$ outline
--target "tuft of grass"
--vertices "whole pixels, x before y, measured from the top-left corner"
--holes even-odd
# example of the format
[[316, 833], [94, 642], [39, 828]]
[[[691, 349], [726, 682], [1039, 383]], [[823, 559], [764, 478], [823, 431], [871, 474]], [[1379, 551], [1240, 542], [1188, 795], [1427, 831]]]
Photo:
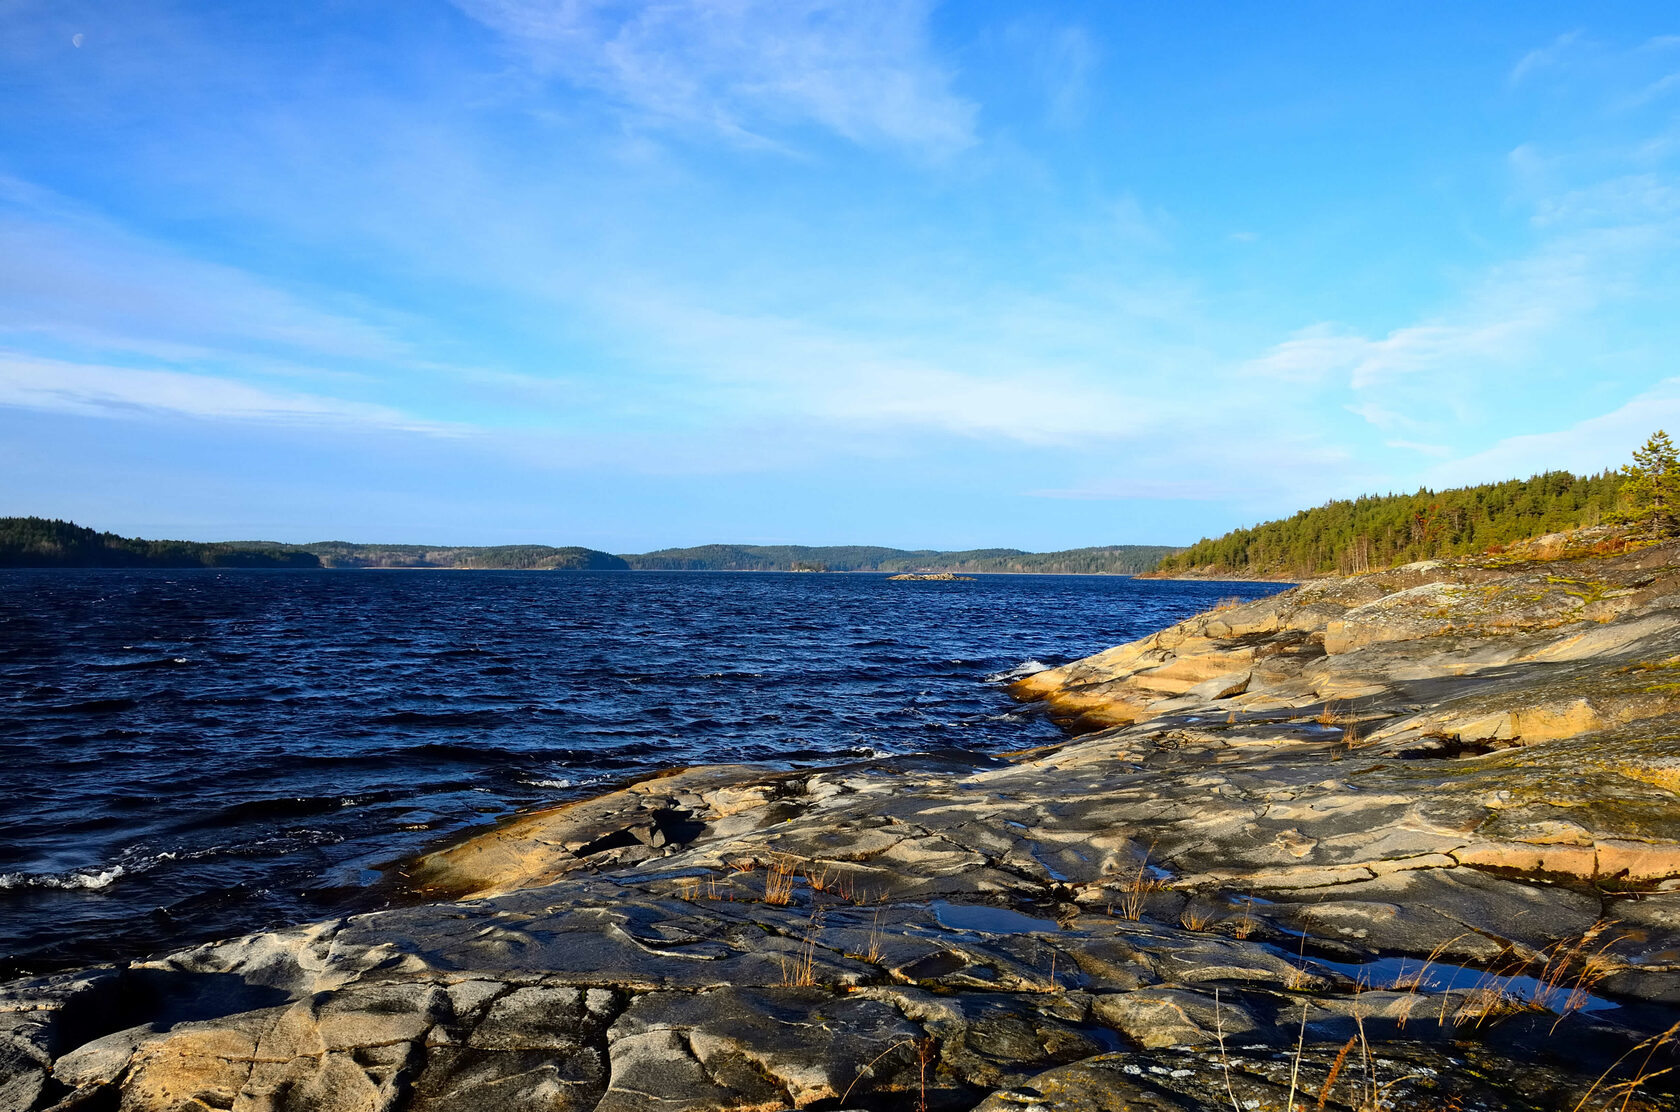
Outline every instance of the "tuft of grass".
[[814, 906], [804, 939], [794, 957], [781, 957], [781, 987], [815, 987], [818, 983], [815, 967], [815, 953], [823, 919], [822, 911]]
[[1148, 873], [1149, 854], [1147, 850], [1138, 863], [1135, 871], [1131, 875], [1118, 903], [1118, 914], [1121, 918], [1135, 922], [1140, 920], [1147, 895], [1160, 887], [1160, 883]]
[[793, 892], [796, 874], [792, 864], [784, 860], [777, 860], [769, 866], [766, 872], [764, 903], [773, 905], [784, 906], [793, 903]]
[[871, 964], [880, 965], [883, 959], [883, 937], [880, 926], [880, 917], [881, 913], [878, 908], [874, 916], [868, 940], [868, 948], [864, 955], [864, 959]]
[[1257, 925], [1256, 921], [1253, 915], [1253, 898], [1250, 894], [1246, 899], [1242, 916], [1232, 925], [1232, 935], [1239, 940], [1245, 940], [1251, 936]]
[[1203, 909], [1198, 909], [1188, 903], [1180, 914], [1180, 923], [1187, 930], [1194, 932], [1202, 932], [1207, 930], [1212, 923], [1213, 918], [1211, 913]]

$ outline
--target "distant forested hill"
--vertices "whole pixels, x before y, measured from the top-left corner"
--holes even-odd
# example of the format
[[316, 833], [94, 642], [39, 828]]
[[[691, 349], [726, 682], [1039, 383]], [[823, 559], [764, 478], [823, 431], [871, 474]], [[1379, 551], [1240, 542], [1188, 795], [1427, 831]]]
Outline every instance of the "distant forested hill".
[[1333, 501], [1291, 516], [1202, 541], [1163, 559], [1157, 570], [1163, 574], [1264, 576], [1294, 578], [1365, 571], [1435, 557], [1466, 555], [1546, 533], [1599, 524], [1614, 512], [1623, 476], [1616, 471], [1581, 477], [1565, 471], [1552, 471], [1526, 479], [1451, 489]]
[[338, 542], [294, 545], [271, 542], [225, 542], [153, 541], [102, 533], [67, 522], [29, 517], [0, 518], [0, 567], [114, 567], [431, 568], [521, 570], [628, 570], [628, 565], [616, 556], [588, 548], [529, 545], [481, 547], [357, 544]]
[[126, 538], [85, 528], [64, 521], [30, 517], [0, 518], [0, 567], [242, 567], [309, 568], [321, 566], [315, 555], [288, 546], [266, 542], [218, 542], [214, 543]]
[[576, 546], [509, 545], [488, 547], [360, 544], [341, 542], [319, 542], [297, 547], [318, 557], [322, 565], [331, 568], [429, 568], [507, 570], [628, 570], [629, 566], [623, 559], [605, 552]]
[[990, 549], [950, 552], [863, 546], [814, 547], [713, 545], [624, 556], [576, 546], [513, 545], [488, 547], [349, 543], [334, 541], [296, 545], [273, 542], [229, 542], [149, 541], [98, 532], [66, 522], [36, 518], [0, 518], [0, 567], [264, 567], [358, 569], [612, 570], [829, 571], [1018, 572], [1096, 574], [1135, 574], [1148, 570], [1177, 549], [1165, 546], [1115, 546], [1036, 554], [1014, 549]]
[[749, 571], [789, 571], [804, 570], [900, 572], [997, 572], [1087, 574], [1136, 574], [1154, 567], [1162, 557], [1179, 550], [1169, 546], [1133, 545], [1110, 546], [1046, 553], [1030, 553], [1015, 549], [987, 549], [962, 551], [908, 550], [867, 546], [769, 546], [711, 545], [690, 548], [670, 549], [622, 557], [636, 570]]

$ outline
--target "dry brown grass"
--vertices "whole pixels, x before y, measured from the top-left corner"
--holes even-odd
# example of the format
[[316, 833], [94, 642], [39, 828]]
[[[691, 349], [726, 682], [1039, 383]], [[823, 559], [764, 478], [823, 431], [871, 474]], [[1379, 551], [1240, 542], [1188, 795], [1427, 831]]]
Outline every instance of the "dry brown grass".
[[881, 910], [877, 909], [873, 917], [865, 948], [860, 952], [846, 955], [873, 965], [880, 965], [884, 959], [884, 937], [881, 927]]
[[1356, 707], [1352, 703], [1344, 704], [1334, 700], [1327, 700], [1317, 715], [1313, 716], [1313, 721], [1323, 726], [1342, 726], [1357, 725], [1362, 721]]
[[1441, 957], [1448, 948], [1467, 936], [1465, 931], [1436, 945], [1415, 971], [1406, 971], [1402, 964], [1402, 971], [1386, 986], [1392, 991], [1418, 993], [1423, 986], [1429, 970]]
[[815, 961], [817, 942], [822, 927], [823, 912], [814, 906], [805, 936], [793, 957], [781, 956], [781, 987], [814, 987], [819, 983], [816, 976]]
[[1215, 987], [1215, 1008], [1216, 1036], [1227, 1093], [1234, 1112], [1245, 1112], [1236, 1097], [1230, 1081], [1230, 1065], [1223, 1036], [1222, 1015], [1220, 1000], [1220, 990]]
[[[1442, 991], [1437, 1023], [1476, 1026], [1500, 1016], [1523, 1012], [1552, 1012], [1558, 1017], [1552, 1029], [1585, 1006], [1599, 983], [1623, 964], [1609, 952], [1622, 936], [1606, 937], [1614, 921], [1601, 920], [1575, 939], [1557, 943], [1534, 954], [1513, 951], [1481, 973], [1476, 983], [1466, 990], [1456, 990], [1450, 985]], [[1461, 934], [1438, 945], [1416, 970], [1396, 977], [1389, 986], [1392, 990], [1419, 993], [1428, 990], [1427, 973], [1447, 948], [1465, 936]], [[1532, 978], [1537, 984], [1527, 992], [1514, 983], [1514, 978]]]
[[1253, 898], [1251, 894], [1246, 900], [1242, 916], [1232, 925], [1232, 935], [1239, 940], [1245, 940], [1251, 936], [1257, 925], [1253, 915]]
[[781, 987], [815, 987], [818, 983], [815, 972], [815, 943], [813, 939], [808, 939], [801, 944], [800, 951], [791, 958], [784, 956], [781, 960], [781, 978], [777, 984]]
[[1349, 1054], [1358, 1041], [1358, 1035], [1352, 1037], [1344, 1044], [1333, 1063], [1320, 1090], [1316, 1106], [1317, 1112], [1324, 1112], [1329, 1095], [1341, 1073]]
[[872, 1075], [873, 1067], [889, 1054], [903, 1047], [916, 1047], [919, 1041], [915, 1039], [902, 1039], [890, 1045], [874, 1058], [860, 1068], [853, 1080], [841, 1096], [839, 1104], [844, 1105], [851, 1092], [864, 1077]]
[[720, 891], [715, 874], [709, 872], [703, 877], [684, 877], [679, 882], [678, 897], [691, 903], [702, 899], [712, 901], [727, 900], [734, 901], [734, 890], [726, 888]]
[[1149, 851], [1146, 851], [1138, 863], [1135, 871], [1131, 874], [1116, 906], [1118, 910], [1115, 912], [1120, 918], [1135, 922], [1140, 920], [1147, 896], [1161, 887], [1160, 882], [1149, 874]]
[[1182, 926], [1187, 930], [1194, 932], [1204, 932], [1211, 926], [1213, 919], [1212, 913], [1204, 909], [1198, 909], [1191, 905], [1187, 905], [1180, 913], [1179, 919]]
[[[1602, 1088], [1606, 1098], [1605, 1103], [1595, 1106], [1602, 1112], [1628, 1112], [1636, 1095], [1649, 1082], [1672, 1072], [1677, 1067], [1653, 1068], [1653, 1058], [1666, 1047], [1673, 1047], [1680, 1032], [1680, 1022], [1648, 1038], [1631, 1048], [1606, 1069], [1569, 1112], [1581, 1112], [1588, 1108], [1588, 1103]], [[1621, 1081], [1608, 1083], [1611, 1076], [1626, 1063], [1639, 1056], [1640, 1050], [1645, 1053], [1633, 1075]]]
[[880, 912], [877, 910], [868, 939], [868, 946], [863, 958], [871, 964], [880, 965], [884, 957], [883, 946], [883, 937], [880, 927]]
[[768, 867], [766, 873], [764, 902], [773, 905], [784, 906], [793, 903], [793, 891], [797, 873], [792, 864], [784, 860], [777, 860]]

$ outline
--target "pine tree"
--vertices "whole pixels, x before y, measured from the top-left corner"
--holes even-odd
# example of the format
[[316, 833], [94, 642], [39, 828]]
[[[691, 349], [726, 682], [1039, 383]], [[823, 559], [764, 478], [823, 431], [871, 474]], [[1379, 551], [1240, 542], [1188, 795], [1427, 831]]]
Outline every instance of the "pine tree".
[[1658, 538], [1680, 534], [1680, 453], [1666, 433], [1660, 429], [1648, 439], [1644, 446], [1633, 453], [1633, 463], [1623, 467], [1624, 482], [1620, 492], [1625, 507], [1620, 517]]

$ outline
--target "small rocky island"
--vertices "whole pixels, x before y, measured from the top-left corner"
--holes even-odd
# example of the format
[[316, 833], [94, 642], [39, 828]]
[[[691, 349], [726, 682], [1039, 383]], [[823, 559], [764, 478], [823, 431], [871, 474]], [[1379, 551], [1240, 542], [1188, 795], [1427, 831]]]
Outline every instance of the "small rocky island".
[[950, 572], [937, 572], [933, 573], [904, 573], [887, 576], [889, 581], [929, 581], [950, 582], [955, 581], [972, 582], [976, 581], [975, 577], [960, 575]]
[[1674, 1108], [1680, 950], [1680, 543], [1630, 549], [1590, 535], [1548, 538], [1505, 554], [1327, 580], [1201, 615], [1141, 640], [1019, 681], [1015, 690], [1081, 732], [1062, 745], [997, 758], [952, 751], [796, 773], [741, 766], [683, 769], [511, 822], [402, 867], [411, 906], [219, 942], [155, 959], [14, 983], [1, 988], [0, 1109], [530, 1109], [692, 1112], [715, 1109], [1152, 1110]]

